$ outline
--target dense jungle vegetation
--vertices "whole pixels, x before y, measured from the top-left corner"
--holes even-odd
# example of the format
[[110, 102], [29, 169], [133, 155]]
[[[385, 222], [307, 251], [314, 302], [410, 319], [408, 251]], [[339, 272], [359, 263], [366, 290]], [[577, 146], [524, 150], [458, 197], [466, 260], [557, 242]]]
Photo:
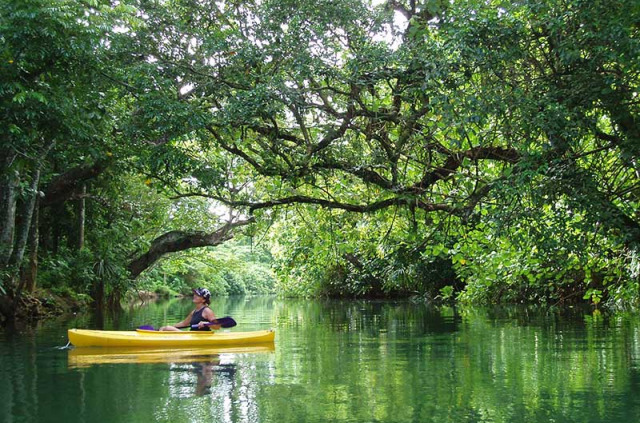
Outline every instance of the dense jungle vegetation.
[[403, 296], [472, 303], [516, 302], [558, 304], [582, 301], [619, 307], [636, 306], [640, 297], [640, 163], [640, 3], [635, 0], [377, 0], [11, 0], [0, 3], [0, 196], [0, 313], [6, 319], [28, 308], [44, 290], [114, 304], [131, 291], [183, 292], [201, 284], [220, 294], [276, 292], [283, 296]]

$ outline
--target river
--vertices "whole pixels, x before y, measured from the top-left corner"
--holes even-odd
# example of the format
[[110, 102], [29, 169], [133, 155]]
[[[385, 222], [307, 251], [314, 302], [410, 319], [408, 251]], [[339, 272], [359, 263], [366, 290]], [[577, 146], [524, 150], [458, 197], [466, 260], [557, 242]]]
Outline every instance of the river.
[[232, 315], [240, 324], [232, 330], [276, 329], [275, 348], [219, 354], [208, 352], [193, 356], [111, 356], [107, 354], [85, 354], [77, 349], [64, 349], [67, 328], [131, 329], [146, 324], [158, 325], [180, 321], [192, 307], [187, 299], [139, 305], [109, 316], [81, 315], [42, 322], [36, 327], [0, 332], [0, 422], [252, 422], [625, 422], [640, 422], [640, 315], [633, 313], [611, 314], [575, 309], [550, 310], [505, 307], [493, 308], [436, 308], [404, 301], [285, 300], [272, 297], [216, 298], [211, 306], [218, 315]]

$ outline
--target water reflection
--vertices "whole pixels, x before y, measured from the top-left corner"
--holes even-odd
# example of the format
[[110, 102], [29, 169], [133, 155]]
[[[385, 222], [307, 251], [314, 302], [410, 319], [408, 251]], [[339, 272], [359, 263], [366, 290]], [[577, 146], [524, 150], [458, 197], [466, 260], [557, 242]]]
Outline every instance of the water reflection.
[[200, 348], [179, 349], [163, 348], [101, 348], [97, 347], [73, 348], [68, 350], [68, 368], [75, 368], [88, 367], [92, 365], [132, 363], [136, 364], [161, 363], [173, 364], [178, 363], [191, 363], [208, 362], [222, 354], [257, 353], [264, 353], [273, 352], [276, 347], [272, 344], [250, 346], [230, 347]]
[[[215, 356], [206, 361], [190, 363], [177, 363], [169, 365], [170, 374], [169, 377], [171, 398], [186, 398], [194, 396], [198, 397], [209, 396], [220, 396], [220, 391], [222, 386], [235, 386], [234, 382], [236, 370], [236, 365], [230, 357], [225, 357]], [[212, 392], [212, 385], [216, 388]]]
[[[275, 350], [267, 351], [175, 350], [128, 351], [93, 348], [59, 351], [52, 347], [66, 343], [64, 335], [68, 326], [90, 327], [100, 321], [83, 315], [58, 327], [45, 328], [30, 336], [0, 337], [0, 421], [75, 422], [95, 421], [108, 422], [196, 422], [209, 421], [234, 423], [299, 422], [512, 422], [640, 422], [640, 314], [609, 314], [577, 309], [498, 308], [437, 308], [405, 302], [284, 300], [259, 298], [218, 300], [219, 313], [233, 315], [243, 330], [276, 328]], [[184, 315], [191, 303], [166, 302], [126, 311], [117, 317], [107, 316], [102, 322], [107, 329], [127, 329], [143, 324], [159, 324]]]
[[199, 363], [193, 363], [193, 369], [196, 375], [196, 381], [195, 396], [202, 396], [210, 393], [214, 370], [214, 366], [221, 364], [219, 360], [211, 362]]

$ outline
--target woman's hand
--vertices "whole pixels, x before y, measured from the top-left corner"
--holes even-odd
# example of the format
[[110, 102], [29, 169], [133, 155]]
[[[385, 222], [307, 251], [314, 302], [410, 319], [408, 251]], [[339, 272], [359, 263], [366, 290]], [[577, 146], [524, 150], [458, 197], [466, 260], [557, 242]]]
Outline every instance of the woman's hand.
[[202, 321], [198, 323], [198, 329], [202, 329], [206, 326], [207, 326], [211, 329], [216, 330], [220, 329], [222, 327], [219, 325], [212, 325], [208, 322], [206, 321]]

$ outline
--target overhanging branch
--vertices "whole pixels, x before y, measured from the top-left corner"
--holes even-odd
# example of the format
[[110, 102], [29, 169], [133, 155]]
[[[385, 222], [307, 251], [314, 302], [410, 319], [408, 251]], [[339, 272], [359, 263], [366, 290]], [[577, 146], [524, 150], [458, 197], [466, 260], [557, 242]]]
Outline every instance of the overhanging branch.
[[50, 182], [45, 191], [45, 195], [41, 202], [41, 206], [49, 206], [67, 201], [82, 183], [88, 180], [96, 177], [106, 170], [109, 164], [108, 161], [99, 161], [91, 165], [76, 167], [60, 175]]
[[170, 231], [158, 237], [152, 241], [149, 250], [129, 263], [128, 270], [132, 279], [136, 278], [145, 270], [166, 254], [174, 252], [183, 251], [194, 248], [209, 246], [216, 246], [234, 237], [232, 231], [236, 227], [247, 225], [253, 222], [253, 218], [227, 223], [212, 233], [207, 233], [199, 231], [188, 232], [182, 231]]
[[457, 209], [447, 204], [440, 204], [428, 203], [418, 199], [409, 197], [395, 197], [372, 203], [359, 205], [328, 200], [307, 196], [297, 195], [268, 201], [251, 203], [252, 202], [236, 202], [231, 205], [248, 207], [250, 211], [292, 204], [312, 204], [327, 208], [338, 209], [358, 213], [369, 213], [384, 209], [392, 206], [403, 205], [413, 205], [426, 211], [436, 211], [438, 210], [456, 213]]

